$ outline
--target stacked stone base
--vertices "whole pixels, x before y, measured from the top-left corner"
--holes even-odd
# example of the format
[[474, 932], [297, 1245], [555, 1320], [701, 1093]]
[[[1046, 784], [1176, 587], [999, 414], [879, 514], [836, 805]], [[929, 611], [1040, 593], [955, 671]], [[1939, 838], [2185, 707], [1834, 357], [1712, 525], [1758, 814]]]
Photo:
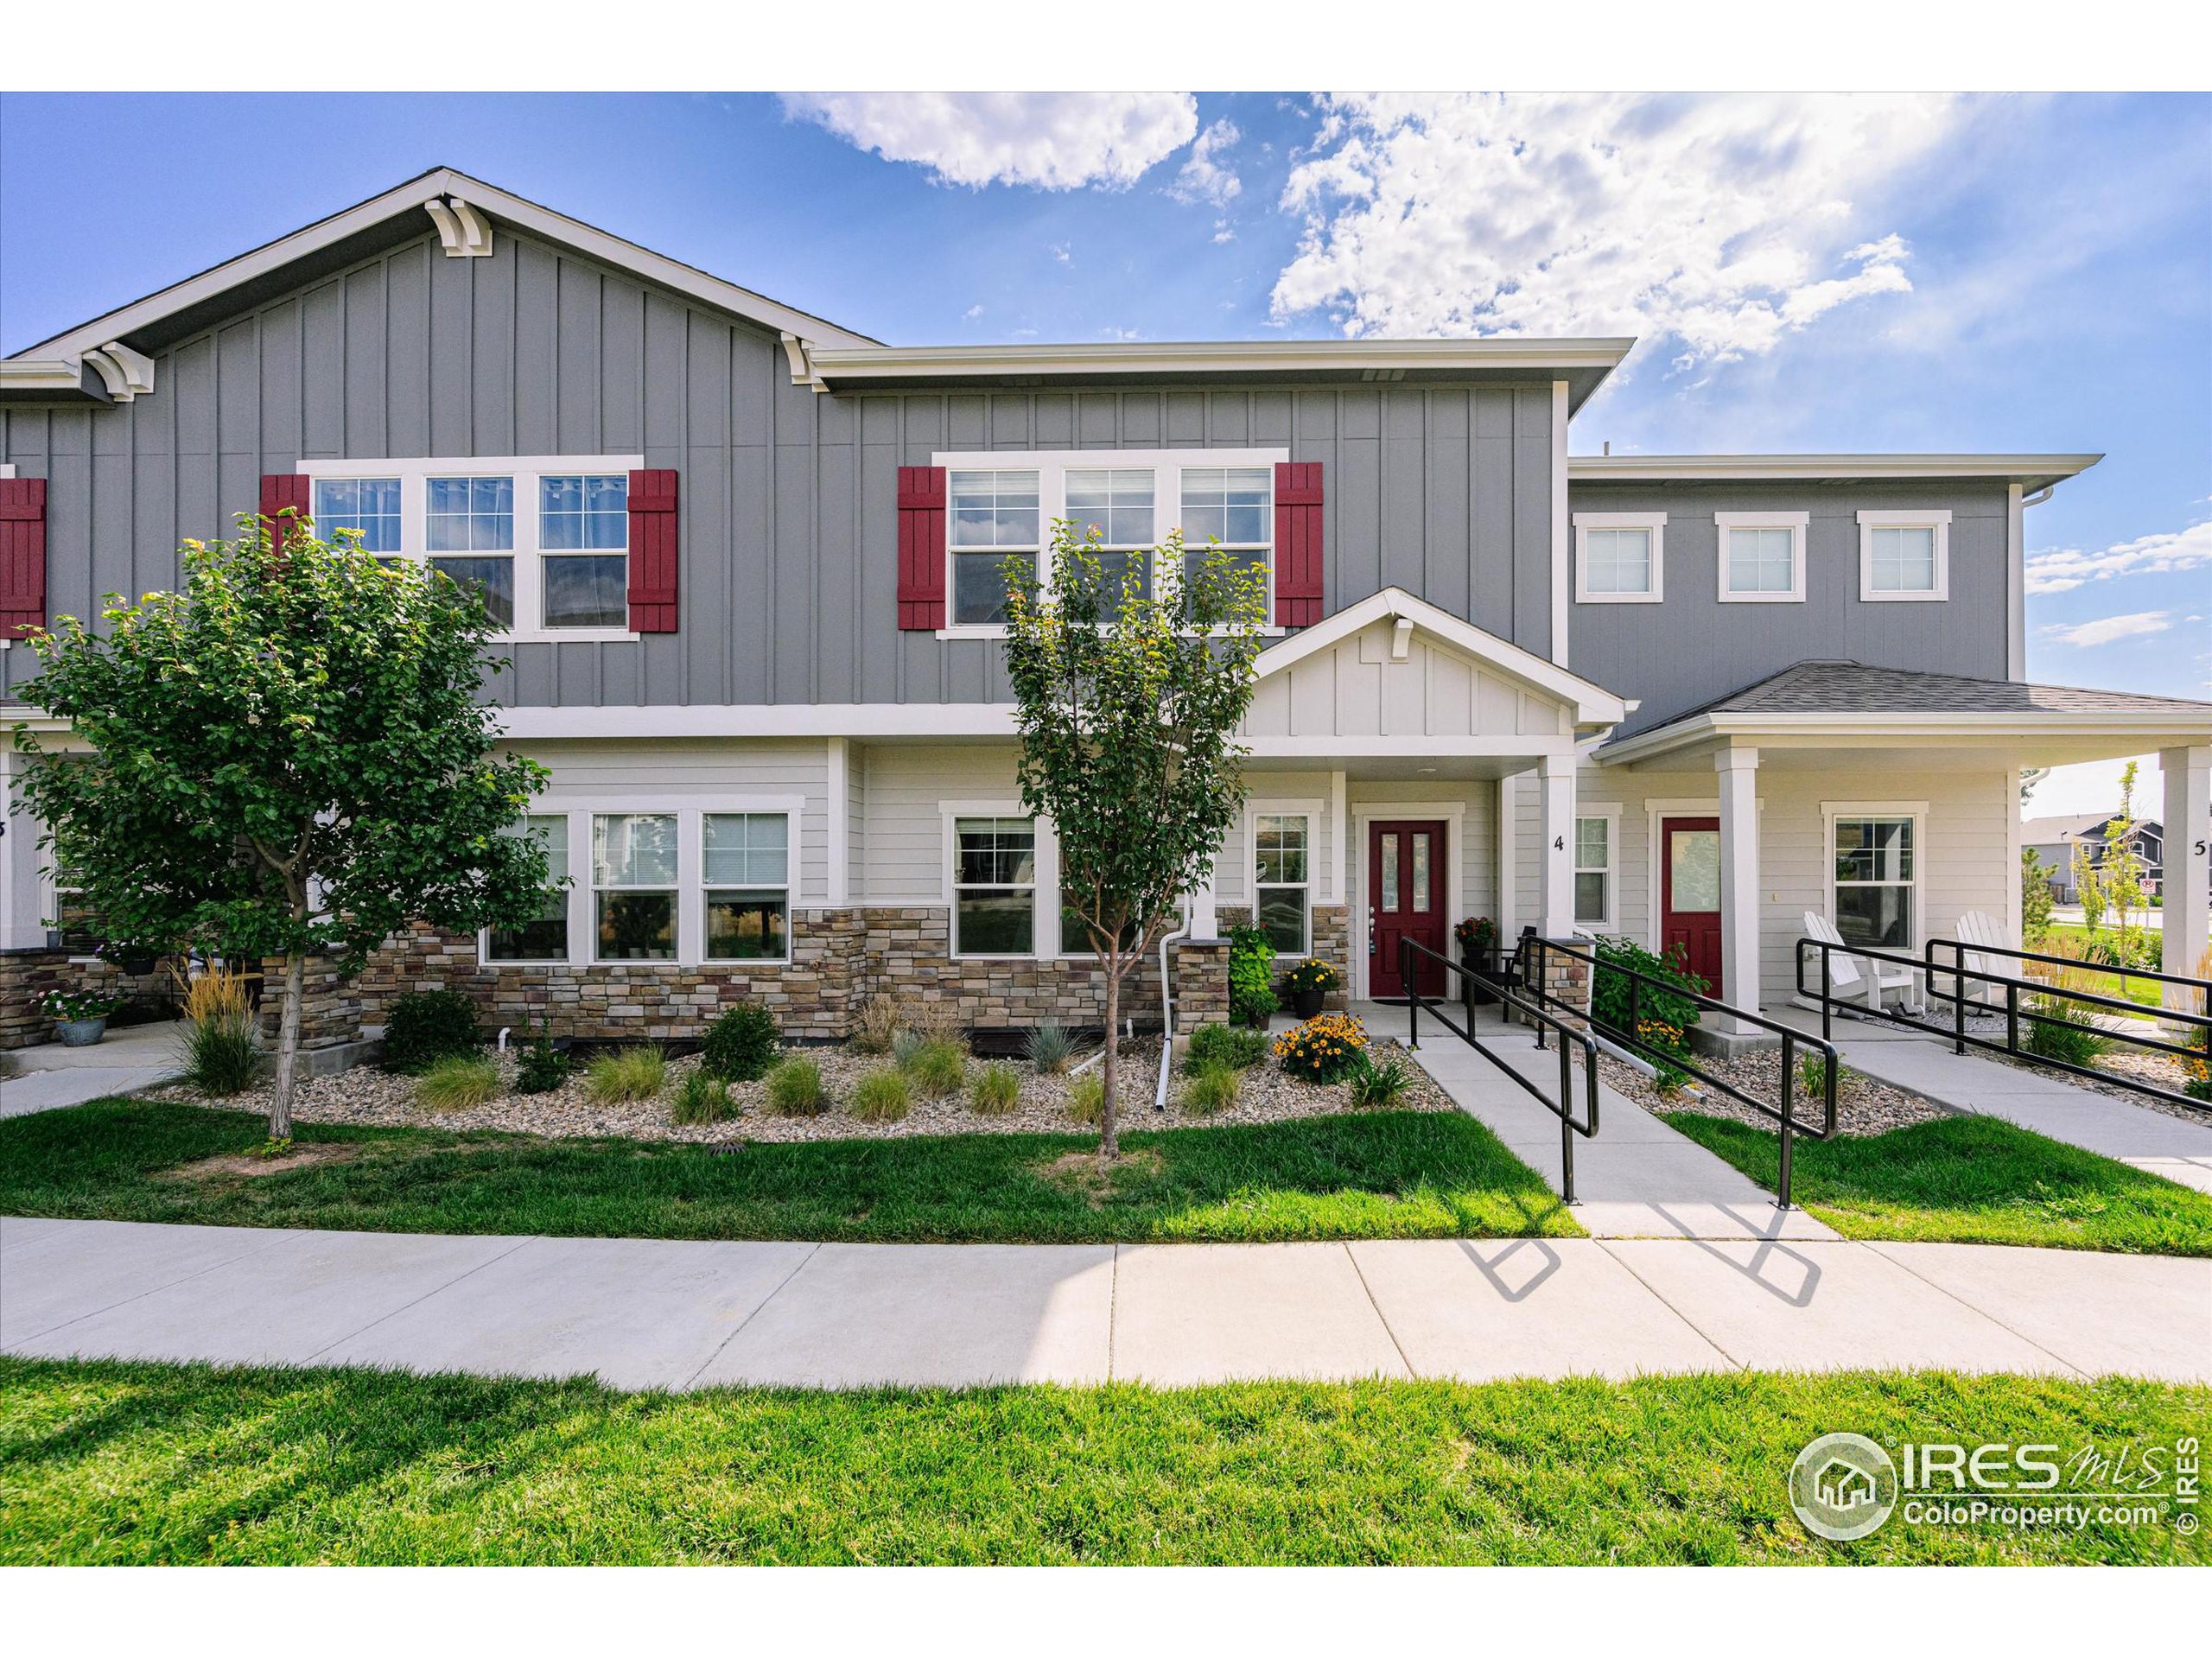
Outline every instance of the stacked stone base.
[[157, 1012], [169, 1000], [162, 972], [142, 976], [125, 975], [118, 962], [107, 959], [75, 959], [58, 946], [0, 950], [0, 1050], [19, 1049], [52, 1040], [55, 1024], [41, 1006], [44, 997], [54, 991], [88, 992], [124, 1000], [142, 1014]]

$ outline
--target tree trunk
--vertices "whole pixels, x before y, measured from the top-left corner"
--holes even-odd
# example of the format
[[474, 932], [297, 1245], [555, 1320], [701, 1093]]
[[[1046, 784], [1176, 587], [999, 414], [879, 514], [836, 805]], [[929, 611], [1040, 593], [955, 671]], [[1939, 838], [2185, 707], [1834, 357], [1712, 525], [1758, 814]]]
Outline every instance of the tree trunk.
[[1109, 954], [1105, 1001], [1106, 1045], [1103, 1060], [1102, 1158], [1117, 1158], [1118, 1012], [1120, 982], [1120, 951], [1118, 946]]
[[281, 1008], [274, 1093], [269, 1113], [269, 1135], [272, 1141], [288, 1141], [291, 1135], [291, 1112], [302, 1018], [305, 957], [296, 950], [287, 957]]

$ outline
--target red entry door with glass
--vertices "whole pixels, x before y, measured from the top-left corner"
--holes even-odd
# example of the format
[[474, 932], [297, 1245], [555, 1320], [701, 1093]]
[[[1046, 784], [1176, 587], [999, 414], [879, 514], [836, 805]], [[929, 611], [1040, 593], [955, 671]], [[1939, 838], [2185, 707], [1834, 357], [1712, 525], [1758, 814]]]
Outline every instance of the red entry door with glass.
[[[1441, 822], [1378, 822], [1370, 825], [1368, 852], [1370, 969], [1369, 995], [1376, 998], [1402, 998], [1407, 994], [1400, 971], [1400, 940], [1408, 937], [1441, 957], [1447, 948], [1446, 825]], [[1422, 996], [1444, 996], [1446, 970], [1440, 963], [1416, 958], [1415, 985]]]
[[1725, 996], [1720, 907], [1720, 850], [1718, 817], [1662, 819], [1662, 954], [1680, 956], [1688, 969], [1707, 981], [1707, 995], [1718, 998]]

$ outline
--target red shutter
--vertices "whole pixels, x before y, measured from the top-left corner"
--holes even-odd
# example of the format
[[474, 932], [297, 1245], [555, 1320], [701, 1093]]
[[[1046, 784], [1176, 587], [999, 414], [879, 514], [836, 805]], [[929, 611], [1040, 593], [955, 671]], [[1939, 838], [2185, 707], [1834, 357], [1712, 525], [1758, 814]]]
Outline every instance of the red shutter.
[[946, 468], [933, 467], [900, 467], [898, 477], [899, 554], [898, 626], [902, 630], [936, 630], [946, 626], [946, 520], [948, 483]]
[[273, 540], [277, 534], [277, 517], [289, 507], [300, 520], [311, 517], [310, 494], [312, 480], [305, 475], [296, 474], [263, 474], [261, 480], [259, 512], [269, 523], [269, 533]]
[[0, 479], [0, 639], [22, 639], [29, 628], [45, 626], [47, 588], [46, 480], [38, 478]]
[[1285, 462], [1275, 465], [1274, 528], [1275, 625], [1283, 627], [1302, 627], [1320, 622], [1325, 596], [1323, 546], [1323, 467], [1321, 462]]
[[630, 629], [637, 633], [677, 632], [678, 594], [677, 473], [672, 469], [642, 469], [630, 472], [628, 496], [630, 543], [628, 604]]

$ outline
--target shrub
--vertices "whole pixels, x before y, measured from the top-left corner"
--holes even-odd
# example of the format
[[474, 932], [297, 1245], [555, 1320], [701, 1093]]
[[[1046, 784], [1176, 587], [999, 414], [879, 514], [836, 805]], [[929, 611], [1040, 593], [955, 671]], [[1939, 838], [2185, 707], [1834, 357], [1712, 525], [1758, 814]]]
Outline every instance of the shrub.
[[500, 1082], [497, 1063], [486, 1055], [473, 1054], [444, 1056], [430, 1063], [418, 1076], [414, 1090], [418, 1105], [433, 1112], [452, 1112], [485, 1104], [499, 1094]]
[[975, 1110], [982, 1115], [999, 1116], [1014, 1111], [1019, 1103], [1020, 1078], [1012, 1067], [1001, 1062], [984, 1066], [976, 1076], [971, 1084], [971, 1103]]
[[1236, 1102], [1240, 1083], [1240, 1074], [1235, 1067], [1222, 1061], [1210, 1061], [1186, 1073], [1179, 1101], [1185, 1110], [1209, 1116], [1227, 1109]]
[[968, 1046], [966, 1029], [962, 1023], [957, 1002], [945, 1000], [918, 1001], [906, 1009], [903, 1023], [925, 1042], [944, 1043], [965, 1053]]
[[724, 1121], [738, 1115], [738, 1106], [730, 1096], [728, 1083], [701, 1066], [687, 1073], [679, 1086], [671, 1112], [671, 1122], [680, 1125], [698, 1125]]
[[[1797, 1076], [1800, 1096], [1806, 1101], [1824, 1100], [1827, 1078], [1827, 1059], [1817, 1052], [1807, 1052], [1800, 1055], [1797, 1064]], [[1856, 1074], [1839, 1063], [1836, 1083], [1839, 1094], [1853, 1081]]]
[[404, 1074], [421, 1074], [439, 1058], [474, 1052], [478, 1040], [478, 1021], [474, 1006], [466, 995], [452, 991], [404, 992], [394, 999], [387, 1014], [382, 1062], [386, 1070]]
[[2023, 1007], [2028, 1027], [2021, 1046], [2030, 1055], [2087, 1069], [2112, 1046], [2110, 1039], [2105, 1033], [2066, 1018], [2071, 1004], [2063, 996], [2045, 995], [2028, 997]]
[[1354, 1103], [1363, 1107], [1385, 1108], [1395, 1105], [1410, 1086], [1412, 1077], [1404, 1064], [1394, 1058], [1377, 1064], [1366, 1051], [1359, 1052], [1347, 1074]]
[[1193, 1029], [1188, 1040], [1186, 1068], [1194, 1071], [1207, 1064], [1220, 1063], [1242, 1071], [1261, 1064], [1266, 1057], [1268, 1044], [1264, 1033], [1246, 1027], [1207, 1024]]
[[1262, 929], [1240, 926], [1227, 931], [1230, 947], [1229, 974], [1231, 1018], [1262, 1029], [1278, 1005], [1274, 988], [1274, 950], [1271, 937]]
[[1370, 1039], [1359, 1019], [1351, 1015], [1324, 1014], [1309, 1020], [1274, 1039], [1274, 1051], [1285, 1072], [1308, 1083], [1330, 1085], [1341, 1080], [1349, 1073]]
[[192, 1085], [206, 1095], [222, 1096], [235, 1095], [251, 1084], [260, 1071], [262, 1055], [257, 1045], [254, 1020], [243, 1006], [235, 1011], [210, 1014], [187, 1022], [183, 1031], [184, 1069]]
[[542, 1094], [557, 1089], [568, 1079], [574, 1067], [567, 1054], [553, 1046], [549, 1027], [537, 1039], [520, 1052], [516, 1087], [518, 1093]]
[[2212, 1028], [2200, 1027], [2195, 1046], [2197, 1053], [2180, 1062], [2184, 1078], [2183, 1092], [2193, 1099], [2212, 1101]]
[[957, 1093], [965, 1079], [965, 1057], [960, 1048], [939, 1038], [923, 1041], [900, 1068], [925, 1098], [939, 1098]]
[[890, 1050], [894, 1064], [903, 1069], [920, 1050], [925, 1039], [918, 1033], [902, 1027], [893, 1033], [890, 1046]]
[[[1685, 1053], [1686, 1032], [1699, 1022], [1700, 1010], [1688, 996], [1674, 994], [1664, 986], [1696, 995], [1706, 994], [1707, 982], [1688, 970], [1680, 945], [1662, 957], [1624, 938], [1602, 937], [1593, 941], [1592, 954], [1599, 959], [1592, 988], [1591, 1012], [1593, 1021], [1616, 1040], [1629, 1041], [1632, 1032], [1639, 1037], [1645, 1024], [1674, 1030], [1674, 1040], [1661, 1050], [1672, 1056]], [[1630, 970], [1662, 982], [1634, 986], [1624, 974], [1606, 971], [1609, 966]], [[1630, 990], [1635, 995], [1635, 1026], [1630, 1023]]]
[[880, 992], [866, 999], [861, 1007], [850, 1041], [853, 1048], [861, 1053], [879, 1054], [889, 1052], [900, 1022], [897, 999]]
[[1065, 1101], [1065, 1109], [1070, 1117], [1078, 1124], [1096, 1127], [1103, 1120], [1103, 1079], [1094, 1072], [1085, 1072], [1071, 1081]]
[[775, 1017], [765, 1007], [751, 1003], [738, 1003], [726, 1009], [709, 1026], [703, 1042], [702, 1068], [710, 1074], [727, 1082], [750, 1082], [762, 1077], [775, 1061], [779, 1033]]
[[1057, 1021], [1046, 1021], [1031, 1029], [1026, 1042], [1027, 1057], [1040, 1073], [1056, 1075], [1066, 1070], [1073, 1048], [1073, 1039], [1069, 1031]]
[[783, 1116], [810, 1116], [822, 1115], [829, 1106], [818, 1064], [810, 1058], [796, 1056], [785, 1059], [770, 1071], [766, 1080], [767, 1103], [772, 1112]]
[[906, 1077], [896, 1070], [886, 1068], [874, 1071], [863, 1077], [855, 1089], [849, 1109], [854, 1116], [868, 1122], [889, 1122], [902, 1120], [910, 1109], [911, 1098]]
[[593, 1059], [587, 1071], [585, 1086], [587, 1096], [596, 1104], [611, 1104], [650, 1099], [660, 1092], [665, 1079], [665, 1058], [660, 1047], [643, 1044]]

